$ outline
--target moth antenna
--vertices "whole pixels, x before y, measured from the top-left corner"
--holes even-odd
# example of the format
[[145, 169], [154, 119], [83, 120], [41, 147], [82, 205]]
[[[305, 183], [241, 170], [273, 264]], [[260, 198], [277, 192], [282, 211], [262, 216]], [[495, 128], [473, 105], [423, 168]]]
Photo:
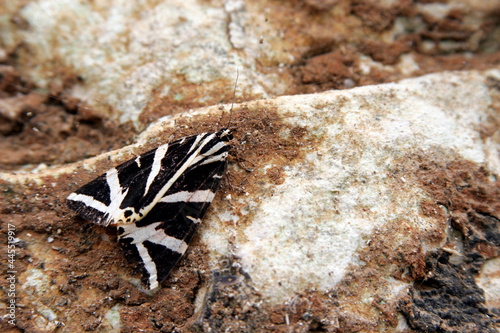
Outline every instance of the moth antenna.
[[230, 113], [228, 123], [229, 124], [225, 127], [228, 128], [230, 127], [230, 125], [232, 117], [232, 113], [234, 105], [235, 97], [237, 86], [239, 75], [239, 71], [237, 67], [237, 74], [234, 86], [233, 93], [233, 97], [230, 110], [229, 113]]

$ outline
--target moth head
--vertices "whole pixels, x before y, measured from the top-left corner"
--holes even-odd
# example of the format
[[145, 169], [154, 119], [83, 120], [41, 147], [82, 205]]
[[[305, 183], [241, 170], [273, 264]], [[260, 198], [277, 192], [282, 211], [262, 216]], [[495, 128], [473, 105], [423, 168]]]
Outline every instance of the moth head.
[[216, 136], [222, 141], [228, 142], [233, 139], [233, 135], [231, 130], [224, 128], [226, 129], [221, 129], [220, 131], [216, 133]]
[[118, 225], [134, 223], [141, 219], [142, 219], [143, 215], [141, 212], [137, 213], [131, 208], [127, 208], [127, 209], [120, 211], [118, 215], [114, 217], [114, 224]]

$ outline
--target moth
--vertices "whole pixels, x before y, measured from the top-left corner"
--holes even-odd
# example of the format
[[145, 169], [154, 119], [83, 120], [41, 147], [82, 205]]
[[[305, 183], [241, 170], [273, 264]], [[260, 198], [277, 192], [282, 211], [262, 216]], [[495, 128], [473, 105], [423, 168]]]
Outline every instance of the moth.
[[215, 133], [207, 133], [186, 137], [171, 143], [167, 143], [111, 169], [69, 195], [67, 199], [68, 206], [84, 219], [103, 226], [117, 226], [118, 240], [129, 262], [137, 262], [137, 268], [142, 274], [141, 282], [150, 290], [158, 288], [161, 282], [166, 279], [179, 260], [184, 254], [212, 200], [219, 186], [226, 167], [230, 140], [234, 137], [229, 129], [223, 129]]

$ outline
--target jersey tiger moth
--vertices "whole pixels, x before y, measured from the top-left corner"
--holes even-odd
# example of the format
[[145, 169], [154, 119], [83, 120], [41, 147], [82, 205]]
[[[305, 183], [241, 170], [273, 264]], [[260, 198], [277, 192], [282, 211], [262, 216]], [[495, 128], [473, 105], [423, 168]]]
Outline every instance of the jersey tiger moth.
[[219, 186], [226, 166], [229, 147], [228, 143], [233, 137], [230, 130], [223, 129], [215, 133], [207, 133], [186, 137], [171, 143], [165, 144], [113, 168], [69, 195], [67, 199], [68, 206], [83, 218], [103, 226], [116, 226], [118, 231], [118, 240], [128, 260], [132, 262], [138, 262], [138, 268], [142, 274], [141, 282], [149, 289], [156, 289], [168, 276], [186, 250], [211, 202]]

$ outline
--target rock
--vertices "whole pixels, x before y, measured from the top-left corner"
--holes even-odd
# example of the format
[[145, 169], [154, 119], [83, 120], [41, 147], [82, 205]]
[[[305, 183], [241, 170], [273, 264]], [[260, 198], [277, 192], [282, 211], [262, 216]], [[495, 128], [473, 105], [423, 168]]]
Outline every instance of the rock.
[[[498, 127], [493, 126], [498, 116], [495, 106], [499, 95], [495, 84], [500, 76], [499, 70], [435, 74], [396, 83], [309, 95], [285, 96], [270, 100], [234, 105], [232, 119], [235, 134], [233, 155], [226, 176], [231, 186], [224, 186], [206, 217], [189, 256], [173, 274], [170, 288], [183, 283], [182, 265], [191, 265], [210, 281], [214, 297], [204, 298], [196, 313], [209, 313], [222, 306], [224, 297], [233, 298], [237, 304], [225, 309], [236, 316], [246, 304], [250, 323], [256, 320], [256, 306], [264, 301], [266, 313], [273, 313], [274, 325], [315, 326], [325, 308], [330, 309], [328, 317], [334, 327], [350, 327], [362, 330], [385, 321], [392, 327], [406, 327], [404, 313], [410, 326], [415, 328], [437, 325], [446, 331], [480, 323], [485, 332], [493, 329], [492, 309], [487, 308], [489, 294], [495, 294], [490, 283], [487, 295], [475, 283], [483, 263], [498, 256], [498, 218], [500, 209], [498, 138]], [[142, 149], [174, 123], [183, 124], [186, 116], [162, 118], [141, 134], [135, 145], [82, 162], [29, 174], [0, 173], [4, 182], [15, 184], [43, 182], [45, 178], [67, 179], [86, 169], [98, 169], [111, 155], [118, 162], [131, 151]], [[218, 117], [219, 106], [192, 111], [190, 117], [195, 123], [199, 117]], [[437, 298], [457, 300], [449, 304], [430, 301]], [[473, 310], [480, 312], [468, 318], [459, 314]], [[452, 319], [445, 319], [450, 310], [458, 314]], [[462, 278], [452, 272], [468, 272]], [[460, 289], [453, 289], [457, 281], [462, 281]], [[428, 299], [429, 290], [439, 293]], [[119, 254], [118, 245], [111, 250]], [[474, 302], [467, 300], [473, 294]]]

